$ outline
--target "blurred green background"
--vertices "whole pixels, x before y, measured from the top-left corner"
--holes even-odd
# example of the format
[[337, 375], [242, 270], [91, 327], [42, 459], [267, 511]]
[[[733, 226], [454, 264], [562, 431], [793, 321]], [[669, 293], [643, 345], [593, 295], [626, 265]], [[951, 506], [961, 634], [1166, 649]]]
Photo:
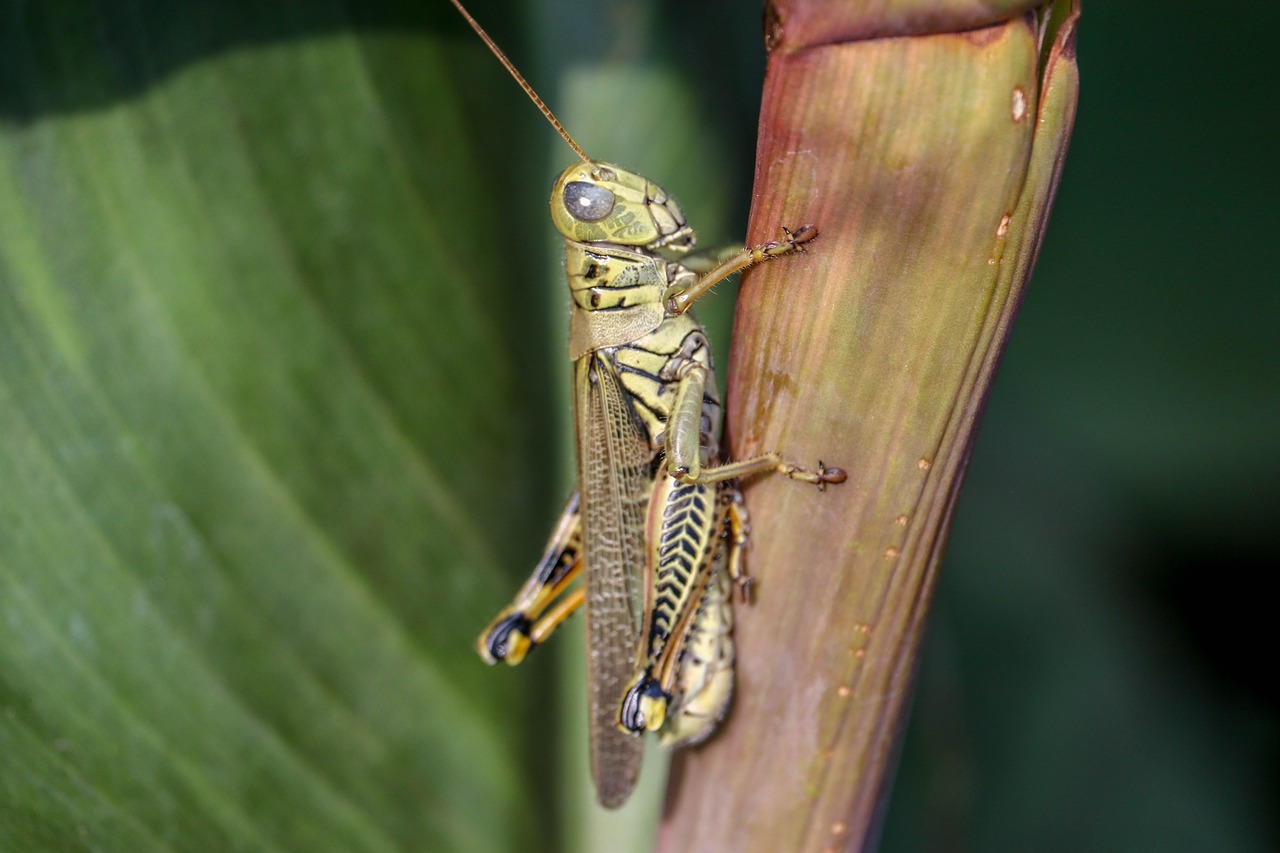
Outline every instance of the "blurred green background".
[[[567, 481], [562, 299], [544, 195], [566, 152], [444, 2], [10, 3], [0, 4], [0, 849], [601, 849], [581, 831], [584, 796], [574, 649], [538, 656], [518, 672], [483, 669], [469, 648], [472, 636], [515, 585], [559, 507]], [[981, 429], [940, 582], [916, 703], [882, 845], [885, 850], [1266, 850], [1280, 848], [1277, 692], [1268, 671], [1264, 581], [1276, 565], [1280, 430], [1275, 129], [1269, 48], [1280, 10], [1254, 4], [1087, 4], [1080, 34], [1083, 92], [1076, 133], [1044, 248]], [[476, 3], [472, 7], [590, 151], [660, 179], [711, 243], [744, 231], [762, 62], [756, 3]], [[724, 346], [729, 287], [711, 319]]]

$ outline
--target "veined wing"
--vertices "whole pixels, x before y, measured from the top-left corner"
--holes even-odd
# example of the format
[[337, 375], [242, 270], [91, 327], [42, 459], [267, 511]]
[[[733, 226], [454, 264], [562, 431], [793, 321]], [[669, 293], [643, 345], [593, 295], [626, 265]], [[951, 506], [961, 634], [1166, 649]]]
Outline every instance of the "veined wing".
[[653, 454], [608, 355], [594, 352], [575, 361], [575, 407], [585, 572], [591, 763], [598, 799], [606, 807], [614, 808], [626, 800], [636, 783], [642, 758], [643, 740], [620, 731], [617, 725], [619, 703], [637, 664], [640, 626], [639, 605], [645, 561], [644, 531], [651, 484], [650, 468]]

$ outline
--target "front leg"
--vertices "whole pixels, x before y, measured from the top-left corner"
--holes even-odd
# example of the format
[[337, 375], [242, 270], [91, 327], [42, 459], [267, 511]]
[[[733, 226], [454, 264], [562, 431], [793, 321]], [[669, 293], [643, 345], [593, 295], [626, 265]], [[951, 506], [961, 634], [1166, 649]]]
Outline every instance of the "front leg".
[[697, 299], [706, 293], [717, 283], [731, 275], [756, 264], [792, 253], [805, 251], [804, 245], [819, 236], [817, 228], [812, 225], [804, 225], [793, 232], [783, 226], [785, 240], [771, 241], [757, 246], [744, 248], [723, 260], [703, 274], [690, 285], [672, 285], [664, 295], [665, 308], [671, 315], [685, 314]]

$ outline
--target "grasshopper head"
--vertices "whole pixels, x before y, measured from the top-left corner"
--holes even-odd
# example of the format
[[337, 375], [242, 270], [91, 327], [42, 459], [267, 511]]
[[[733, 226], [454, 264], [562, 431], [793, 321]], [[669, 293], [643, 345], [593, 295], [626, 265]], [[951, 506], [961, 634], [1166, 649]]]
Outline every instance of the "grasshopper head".
[[655, 250], [665, 248], [677, 253], [689, 251], [696, 239], [678, 204], [659, 187], [642, 176], [603, 162], [585, 161], [574, 164], [562, 173], [554, 185], [551, 200], [552, 219], [557, 229], [565, 238], [586, 243], [600, 242]]

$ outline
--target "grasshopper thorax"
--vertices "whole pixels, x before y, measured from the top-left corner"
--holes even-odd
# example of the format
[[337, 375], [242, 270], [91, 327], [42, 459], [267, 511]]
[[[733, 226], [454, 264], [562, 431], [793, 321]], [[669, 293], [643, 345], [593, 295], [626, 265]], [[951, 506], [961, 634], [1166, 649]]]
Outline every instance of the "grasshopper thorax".
[[665, 249], [678, 254], [693, 248], [696, 238], [679, 205], [662, 188], [640, 175], [607, 163], [596, 161], [582, 161], [571, 166], [562, 173], [554, 185], [551, 200], [551, 213], [554, 224], [564, 238], [585, 243], [606, 243], [640, 248], [653, 251]]

